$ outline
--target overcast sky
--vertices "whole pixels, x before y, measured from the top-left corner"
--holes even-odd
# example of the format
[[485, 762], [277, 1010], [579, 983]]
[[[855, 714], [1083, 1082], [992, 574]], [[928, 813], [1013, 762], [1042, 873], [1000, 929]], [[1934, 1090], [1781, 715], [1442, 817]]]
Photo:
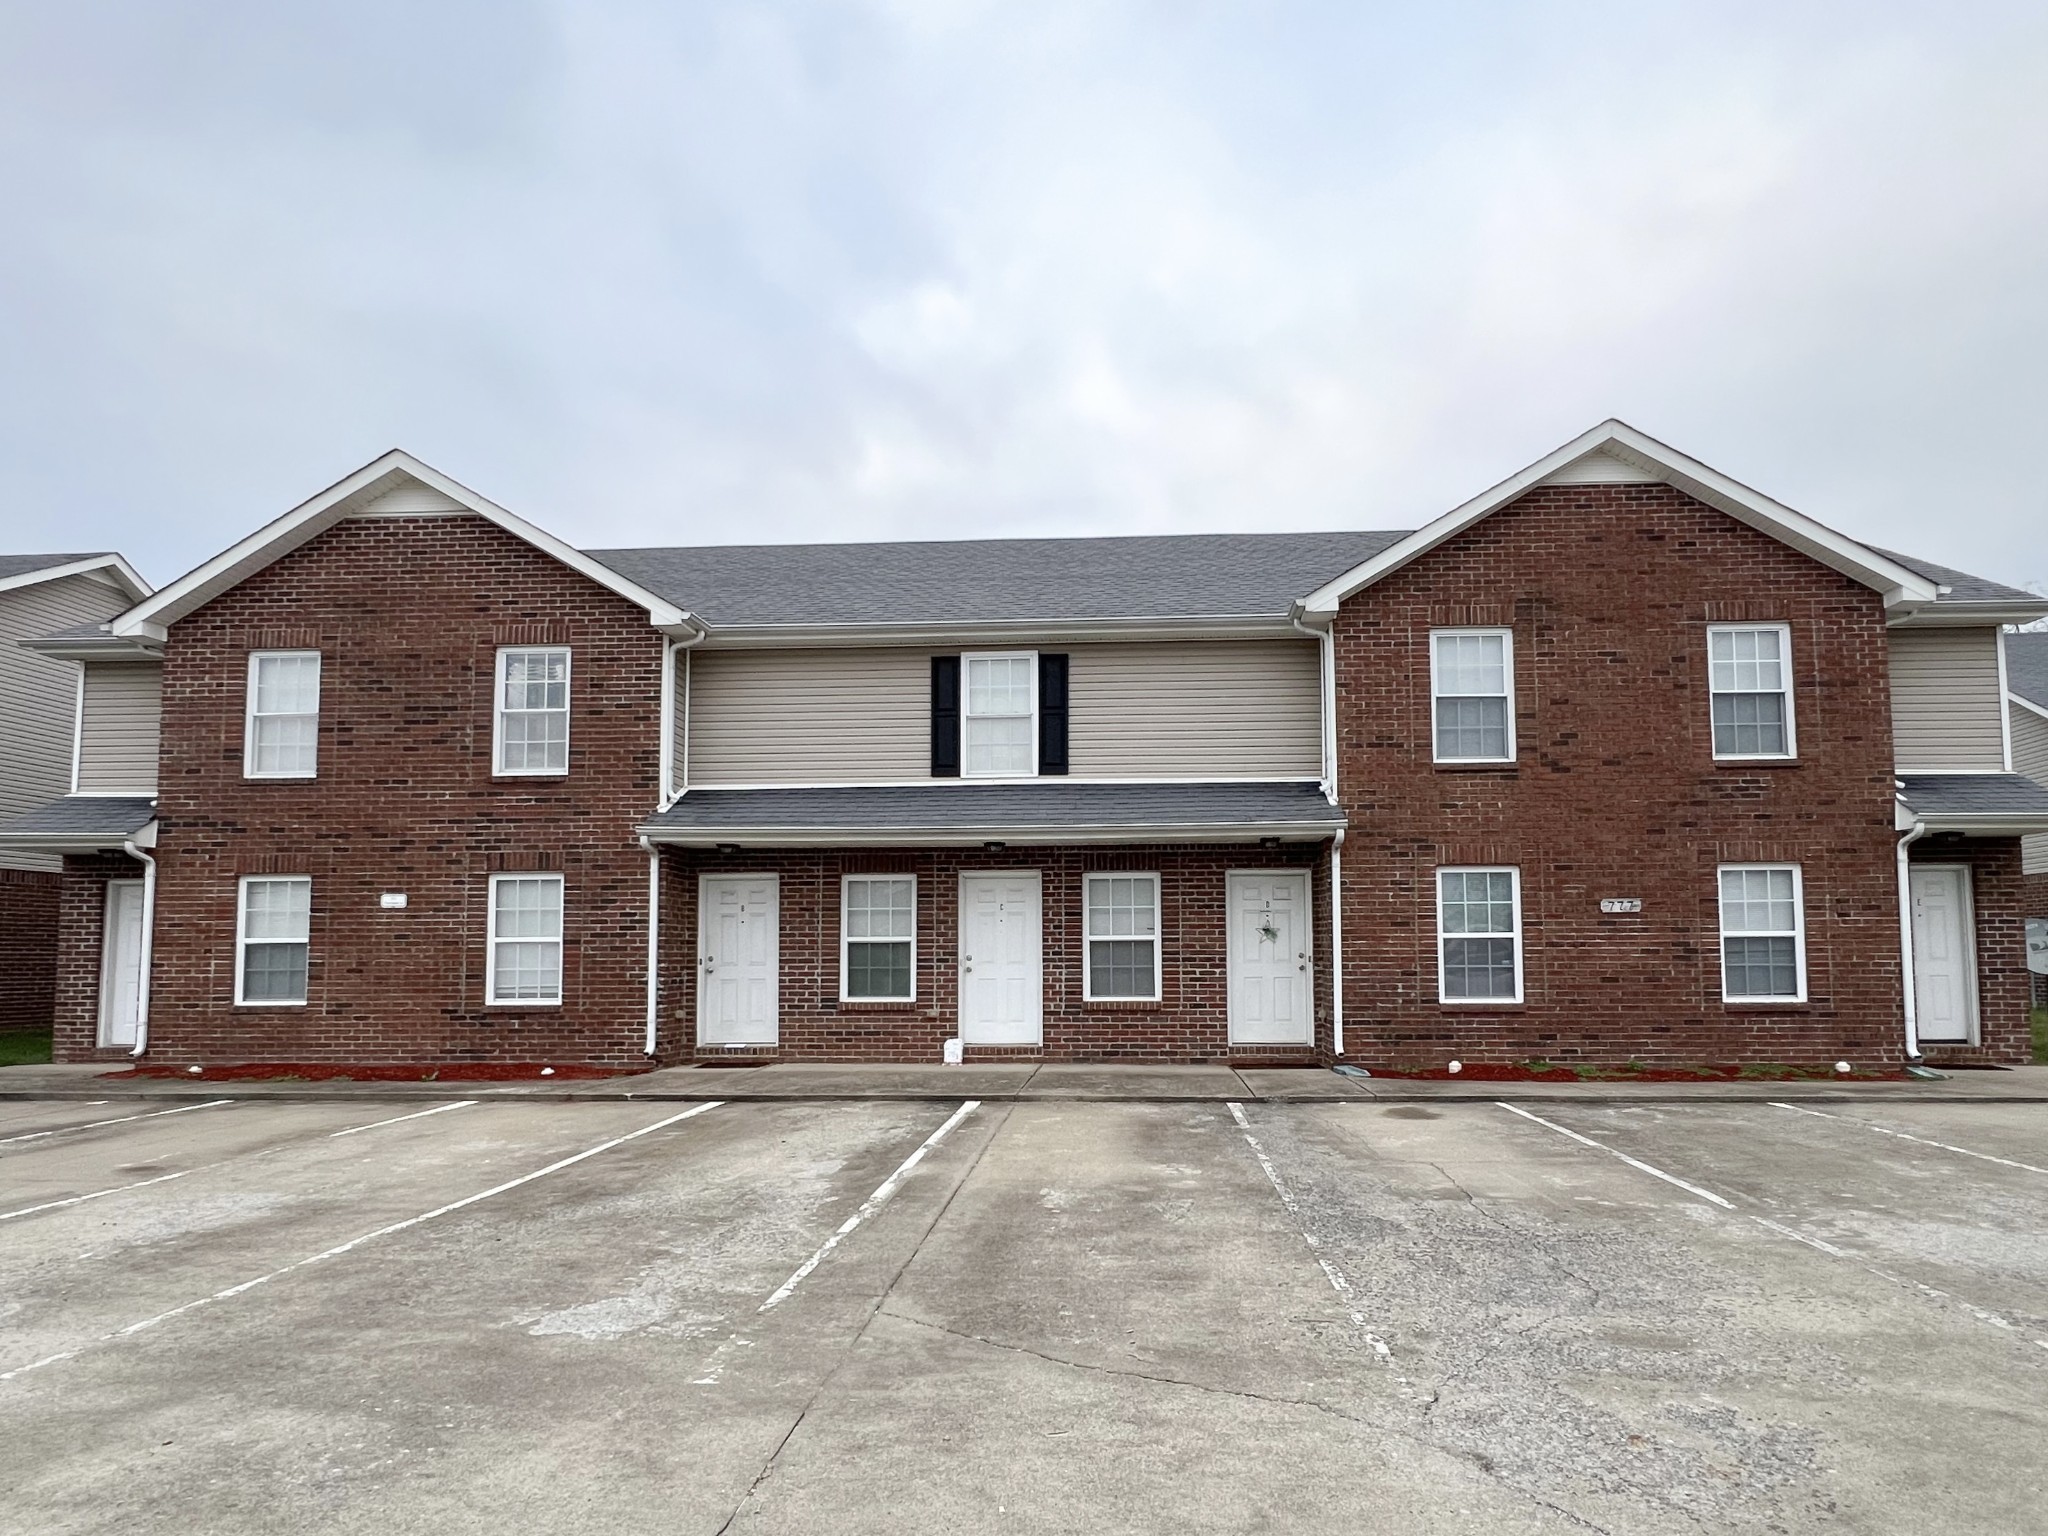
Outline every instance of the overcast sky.
[[0, 548], [120, 547], [161, 583], [395, 444], [583, 546], [1053, 533], [1415, 527], [1612, 414], [1849, 533], [2017, 583], [2048, 584], [2048, 499], [2036, 462], [2048, 416], [2048, 6], [2031, 3], [1286, 3], [912, 0], [778, 5], [487, 0], [0, 0]]

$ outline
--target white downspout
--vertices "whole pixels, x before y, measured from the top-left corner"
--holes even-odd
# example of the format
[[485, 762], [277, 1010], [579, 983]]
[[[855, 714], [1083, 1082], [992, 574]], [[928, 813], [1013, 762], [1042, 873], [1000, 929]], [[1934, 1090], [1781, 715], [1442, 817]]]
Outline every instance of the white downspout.
[[151, 855], [130, 840], [123, 843], [124, 852], [144, 866], [143, 895], [137, 1000], [137, 1018], [136, 1041], [130, 1056], [140, 1057], [147, 1052], [150, 1011], [151, 976], [153, 957], [153, 924], [157, 866]]
[[[691, 697], [690, 652], [708, 637], [709, 630], [701, 627], [686, 640], [670, 639], [665, 647], [662, 681], [662, 711], [660, 760], [659, 811], [666, 811], [687, 790]], [[675, 659], [678, 652], [682, 653], [684, 669], [680, 701], [676, 695]], [[680, 752], [676, 735], [678, 716], [681, 729]]]
[[[1322, 790], [1331, 806], [1339, 805], [1335, 650], [1333, 620], [1319, 628], [1303, 624], [1298, 607], [1289, 615], [1293, 629], [1319, 641]], [[1346, 831], [1340, 827], [1332, 838], [1330, 860], [1330, 915], [1332, 1038], [1334, 1055], [1340, 1058], [1345, 1054], [1342, 921], [1342, 868], [1341, 851]]]
[[639, 840], [649, 859], [647, 976], [644, 1054], [651, 1059], [657, 1056], [659, 1023], [660, 973], [660, 852], [644, 834]]
[[1922, 1060], [1917, 1031], [1916, 974], [1912, 921], [1909, 846], [1927, 833], [1925, 820], [1916, 818], [1911, 829], [1897, 842], [1897, 869], [1899, 900], [1902, 973], [1904, 987], [1903, 1006], [1905, 1052], [1909, 1063]]
[[1345, 829], [1339, 828], [1334, 835], [1331, 846], [1331, 862], [1330, 923], [1332, 962], [1331, 990], [1333, 1035], [1333, 1054], [1340, 1059], [1345, 1053], [1344, 1020], [1344, 971], [1342, 913], [1342, 876], [1341, 849], [1345, 839]]

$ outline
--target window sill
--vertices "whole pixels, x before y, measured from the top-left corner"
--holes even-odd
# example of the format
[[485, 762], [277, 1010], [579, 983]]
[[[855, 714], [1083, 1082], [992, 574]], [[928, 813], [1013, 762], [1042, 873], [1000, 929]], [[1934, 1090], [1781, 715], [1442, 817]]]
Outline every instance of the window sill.
[[1154, 1011], [1162, 1009], [1165, 1005], [1162, 999], [1154, 998], [1084, 998], [1082, 1005], [1085, 1009], [1099, 1010], [1118, 1009], [1129, 1011]]
[[1814, 1006], [1810, 1001], [1789, 999], [1781, 1000], [1760, 999], [1744, 1000], [1722, 999], [1723, 1010], [1733, 1013], [1768, 1012], [1776, 1013], [1807, 1010]]
[[903, 999], [839, 998], [835, 1005], [838, 1010], [847, 1012], [915, 1014], [919, 1006], [916, 999]]
[[317, 781], [318, 773], [253, 773], [244, 771], [244, 782], [253, 783], [305, 783]]
[[1481, 761], [1432, 761], [1434, 771], [1451, 773], [1468, 772], [1511, 773], [1518, 771], [1518, 761], [1510, 759]]
[[494, 770], [491, 776], [494, 780], [498, 779], [515, 780], [548, 779], [565, 779], [570, 776], [568, 770], [526, 771], [514, 771]]
[[309, 1006], [306, 1000], [291, 1001], [281, 1000], [265, 1000], [261, 1001], [237, 1001], [232, 1005], [237, 1009], [286, 1009], [303, 1008]]
[[527, 1011], [560, 1009], [563, 1005], [561, 1001], [515, 1001], [499, 1002], [486, 1000], [485, 1009], [497, 1011]]
[[1712, 760], [1716, 769], [1742, 770], [1798, 768], [1804, 766], [1803, 760], [1796, 757], [1773, 757], [1739, 758], [1717, 756]]
[[1455, 1000], [1437, 999], [1436, 1007], [1463, 1011], [1493, 1011], [1521, 1009], [1528, 1005], [1524, 999], [1459, 999]]

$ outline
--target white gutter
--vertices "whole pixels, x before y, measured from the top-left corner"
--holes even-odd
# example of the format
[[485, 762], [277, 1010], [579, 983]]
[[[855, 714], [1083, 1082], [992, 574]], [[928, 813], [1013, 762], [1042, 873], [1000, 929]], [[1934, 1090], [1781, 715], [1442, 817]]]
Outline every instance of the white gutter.
[[657, 1056], [659, 1019], [660, 899], [660, 852], [648, 837], [642, 836], [638, 841], [649, 857], [647, 978], [644, 1054], [650, 1058]]
[[1917, 1032], [1916, 975], [1912, 922], [1909, 847], [1929, 830], [1925, 820], [1916, 817], [1912, 827], [1897, 843], [1897, 871], [1899, 899], [1902, 974], [1904, 987], [1903, 1008], [1905, 1052], [1909, 1063], [1922, 1060]]
[[140, 1057], [147, 1052], [150, 1009], [151, 976], [153, 957], [153, 922], [157, 868], [155, 860], [132, 840], [123, 842], [124, 852], [144, 865], [143, 906], [141, 918], [141, 951], [139, 959], [136, 1042], [130, 1056]]
[[1342, 915], [1342, 876], [1341, 849], [1345, 839], [1345, 829], [1339, 828], [1334, 834], [1331, 845], [1330, 914], [1332, 965], [1331, 994], [1332, 1000], [1333, 1054], [1340, 1059], [1345, 1053], [1344, 1020], [1344, 969]]

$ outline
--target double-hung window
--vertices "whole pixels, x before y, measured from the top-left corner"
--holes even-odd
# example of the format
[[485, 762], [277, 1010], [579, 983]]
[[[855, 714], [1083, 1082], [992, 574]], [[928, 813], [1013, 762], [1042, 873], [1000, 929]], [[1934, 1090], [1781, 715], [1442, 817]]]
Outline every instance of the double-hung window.
[[307, 1001], [310, 916], [310, 876], [248, 876], [239, 882], [235, 1002], [239, 1005], [302, 1005]]
[[1518, 868], [1442, 868], [1438, 870], [1439, 1000], [1445, 1003], [1522, 1002], [1521, 922]]
[[490, 878], [488, 927], [487, 1002], [492, 1005], [554, 1005], [562, 1001], [563, 903], [564, 879], [561, 875], [501, 874]]
[[1790, 632], [1785, 624], [1709, 627], [1708, 638], [1713, 755], [1719, 759], [1788, 758], [1795, 754], [1790, 661]]
[[494, 772], [499, 775], [562, 775], [568, 769], [570, 653], [567, 647], [513, 647], [498, 651], [494, 737]]
[[1462, 629], [1431, 631], [1434, 760], [1441, 763], [1510, 762], [1514, 761], [1512, 633], [1505, 629]]
[[1038, 762], [1037, 721], [1037, 654], [1032, 652], [963, 655], [962, 770], [963, 776], [1014, 777], [1035, 775]]
[[916, 880], [912, 875], [845, 876], [842, 883], [842, 999], [850, 1001], [915, 1001]]
[[1159, 912], [1159, 878], [1156, 874], [1089, 874], [1085, 881], [1086, 956], [1084, 984], [1084, 1000], [1156, 1001], [1160, 999]]
[[316, 775], [321, 665], [320, 652], [310, 651], [262, 651], [250, 653], [248, 662], [244, 773], [247, 778], [310, 778]]
[[1801, 871], [1797, 865], [1728, 865], [1719, 867], [1719, 900], [1722, 953], [1723, 999], [1730, 1002], [1802, 1002], [1805, 997], [1805, 968]]

